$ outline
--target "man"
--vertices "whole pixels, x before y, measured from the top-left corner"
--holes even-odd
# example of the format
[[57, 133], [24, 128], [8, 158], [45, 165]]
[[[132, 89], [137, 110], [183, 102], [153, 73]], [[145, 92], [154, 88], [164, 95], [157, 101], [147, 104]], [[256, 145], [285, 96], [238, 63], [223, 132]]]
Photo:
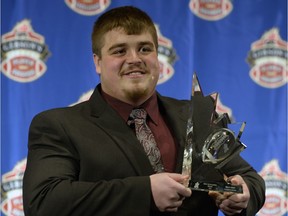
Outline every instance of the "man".
[[[72, 107], [50, 110], [37, 115], [32, 121], [29, 134], [29, 150], [23, 187], [24, 210], [26, 215], [32, 216], [113, 215], [196, 215], [200, 216], [217, 215], [218, 209], [229, 215], [254, 215], [263, 205], [265, 195], [263, 181], [253, 168], [239, 156], [229, 162], [224, 168], [232, 183], [243, 186], [243, 194], [238, 194], [192, 191], [183, 184], [189, 176], [180, 175], [183, 159], [183, 153], [188, 115], [188, 102], [160, 96], [155, 90], [159, 75], [159, 64], [157, 56], [157, 34], [153, 23], [147, 14], [136, 8], [128, 6], [113, 9], [101, 15], [94, 25], [92, 36], [92, 45], [96, 70], [100, 77], [101, 83], [97, 87], [89, 100]], [[194, 113], [196, 144], [202, 146], [209, 126], [210, 114], [213, 110], [213, 101], [207, 97], [195, 97], [196, 105]], [[152, 132], [154, 141], [139, 135], [141, 129], [137, 128], [137, 119], [131, 114], [134, 110], [147, 113], [147, 123]], [[208, 166], [203, 166], [202, 172], [219, 179], [224, 178]], [[201, 163], [195, 159], [192, 170]], [[158, 147], [145, 145], [155, 143], [155, 139]], [[150, 152], [144, 152], [148, 147]], [[150, 153], [154, 153], [153, 158]]]

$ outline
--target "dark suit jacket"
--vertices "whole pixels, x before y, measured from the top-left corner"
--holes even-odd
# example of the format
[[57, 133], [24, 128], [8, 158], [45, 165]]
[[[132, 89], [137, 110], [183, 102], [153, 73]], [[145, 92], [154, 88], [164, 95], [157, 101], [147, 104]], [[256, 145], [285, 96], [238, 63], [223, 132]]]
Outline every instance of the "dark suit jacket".
[[[75, 106], [50, 110], [41, 113], [34, 118], [31, 124], [29, 134], [29, 150], [23, 184], [23, 195], [25, 215], [30, 216], [58, 216], [131, 215], [135, 216], [162, 215], [171, 215], [156, 211], [151, 192], [149, 175], [154, 174], [151, 166], [133, 131], [129, 128], [123, 120], [101, 97], [98, 86], [89, 100]], [[179, 147], [176, 172], [181, 172], [183, 153], [183, 147], [185, 142], [187, 118], [188, 102], [165, 97], [158, 95], [160, 110], [178, 143]], [[264, 202], [264, 183], [251, 166], [238, 156], [225, 167], [225, 173], [229, 176], [237, 173], [243, 176], [249, 187], [251, 195], [251, 201], [247, 210], [247, 215], [254, 215]], [[211, 198], [204, 192], [193, 191], [191, 198], [186, 199], [183, 206], [176, 215], [200, 215], [206, 216], [217, 215], [217, 208]], [[207, 130], [210, 120], [210, 114], [213, 109], [211, 98], [197, 98], [195, 110], [195, 127], [198, 143], [202, 143], [209, 131]], [[195, 159], [193, 171], [207, 174], [216, 179], [223, 179], [220, 175], [208, 166], [203, 167], [197, 171], [195, 167], [202, 163]]]

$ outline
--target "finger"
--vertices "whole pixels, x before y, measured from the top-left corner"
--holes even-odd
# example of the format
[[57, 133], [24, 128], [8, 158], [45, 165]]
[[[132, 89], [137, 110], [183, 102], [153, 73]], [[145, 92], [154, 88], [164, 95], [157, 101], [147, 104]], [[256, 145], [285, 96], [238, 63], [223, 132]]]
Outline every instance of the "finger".
[[218, 206], [221, 211], [226, 215], [233, 215], [234, 214], [234, 210], [225, 205], [226, 204], [220, 203], [220, 205]]
[[219, 204], [219, 209], [228, 215], [233, 215], [237, 213], [242, 213], [240, 212], [244, 209], [243, 207], [243, 203], [234, 202], [228, 199], [225, 200], [224, 199], [220, 205]]
[[226, 200], [226, 196], [222, 193], [215, 191], [210, 191], [209, 190], [208, 195], [214, 199], [216, 201], [221, 201], [222, 202], [225, 198]]
[[182, 184], [182, 180], [184, 180], [188, 178], [189, 178], [189, 176], [185, 176], [180, 174], [172, 173], [170, 173], [167, 175], [175, 181], [179, 183], [175, 185], [175, 188], [178, 194], [185, 197], [190, 197], [192, 193], [191, 189], [187, 187]]
[[183, 175], [176, 173], [168, 173], [168, 176], [174, 180], [180, 183], [182, 183], [188, 179], [189, 179], [189, 176], [187, 175]]
[[222, 203], [219, 207], [220, 210], [226, 215], [232, 215], [239, 214], [242, 212], [242, 208], [241, 210], [230, 209], [229, 207], [223, 206], [222, 207]]
[[223, 205], [232, 210], [238, 210], [243, 209], [243, 202], [234, 202], [233, 200], [225, 199], [227, 200], [223, 200], [222, 203]]
[[187, 197], [181, 195], [179, 195], [179, 199], [177, 200], [182, 201]]
[[181, 200], [173, 201], [170, 206], [166, 207], [165, 210], [166, 211], [174, 212], [178, 210], [178, 206], [179, 207], [182, 205], [183, 201], [182, 199], [179, 199]]
[[[228, 192], [222, 193], [215, 191], [209, 191], [209, 193], [207, 194], [211, 195], [209, 196], [213, 198], [217, 207], [220, 208], [220, 206], [224, 200], [227, 200], [233, 193]], [[225, 201], [226, 205], [230, 204], [229, 203], [229, 201]]]
[[236, 203], [239, 202], [240, 203], [245, 201], [244, 197], [245, 198], [246, 197], [242, 194], [234, 194], [226, 197], [228, 198], [228, 199]]
[[223, 195], [219, 192], [215, 191], [210, 191], [209, 190], [208, 195], [214, 199], [215, 200], [218, 196], [222, 196]]
[[234, 195], [237, 196], [237, 194], [233, 192], [225, 192], [224, 191], [223, 196], [227, 199], [232, 196]]
[[183, 200], [179, 200], [175, 202], [174, 203], [174, 207], [178, 207], [177, 208], [181, 206], [183, 202]]
[[185, 197], [189, 197], [193, 194], [192, 193], [191, 189], [184, 186], [185, 185], [180, 185], [178, 189], [178, 194], [181, 196]]
[[208, 194], [211, 198], [212, 197], [215, 202], [215, 203], [218, 208], [221, 203], [221, 200], [220, 202], [219, 197], [222, 195], [218, 192], [214, 191], [209, 191]]
[[227, 195], [227, 199], [236, 203], [238, 203], [245, 208], [247, 206], [249, 198], [249, 195], [248, 194], [244, 192], [243, 194], [241, 193], [234, 193], [229, 195], [228, 193]]

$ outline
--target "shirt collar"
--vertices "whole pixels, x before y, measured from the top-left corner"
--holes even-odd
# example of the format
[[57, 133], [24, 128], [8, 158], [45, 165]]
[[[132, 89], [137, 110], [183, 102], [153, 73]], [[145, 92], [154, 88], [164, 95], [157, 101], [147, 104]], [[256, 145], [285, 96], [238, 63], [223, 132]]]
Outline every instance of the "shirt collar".
[[133, 107], [133, 106], [129, 104], [119, 100], [113, 97], [102, 91], [101, 92], [101, 93], [104, 99], [113, 109], [117, 111], [122, 118], [127, 122], [128, 119], [130, 114], [134, 108], [144, 108], [149, 116], [153, 123], [157, 125], [159, 120], [159, 112], [157, 100], [157, 96], [156, 92], [146, 101], [141, 105], [138, 107]]

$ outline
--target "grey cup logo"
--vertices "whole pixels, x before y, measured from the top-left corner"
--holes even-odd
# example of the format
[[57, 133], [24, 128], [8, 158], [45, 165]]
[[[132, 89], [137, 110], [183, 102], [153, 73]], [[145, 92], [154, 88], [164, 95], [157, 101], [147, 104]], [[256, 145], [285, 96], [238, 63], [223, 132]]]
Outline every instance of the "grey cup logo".
[[98, 14], [102, 12], [110, 5], [111, 1], [112, 0], [65, 0], [65, 2], [69, 8], [70, 8], [74, 11], [82, 15], [91, 16]]
[[282, 86], [286, 84], [288, 76], [287, 63], [288, 63], [287, 56], [287, 43], [280, 38], [278, 29], [274, 28], [264, 33], [260, 40], [254, 42], [251, 46], [251, 51], [249, 52], [247, 60], [251, 67], [250, 76], [253, 81], [261, 86], [268, 88], [277, 88]]
[[287, 173], [283, 172], [280, 168], [277, 160], [272, 160], [263, 167], [259, 174], [261, 175], [265, 182], [266, 186], [266, 200], [264, 205], [257, 215], [262, 216], [281, 216], [287, 213], [288, 203], [288, 196], [287, 192], [288, 184], [288, 178]]
[[161, 84], [169, 80], [174, 74], [174, 70], [173, 66], [172, 66], [176, 59], [177, 58], [175, 50], [173, 48], [173, 43], [167, 38], [162, 35], [158, 26], [156, 24], [155, 26], [157, 31], [158, 39], [158, 55], [160, 67], [160, 74], [158, 82], [158, 84]]
[[233, 7], [233, 6], [230, 0], [190, 0], [189, 6], [191, 11], [197, 16], [205, 20], [214, 21], [219, 20], [225, 17], [232, 11]]
[[1, 72], [11, 79], [20, 82], [30, 82], [35, 80], [42, 76], [46, 71], [47, 68], [45, 64], [45, 61], [49, 55], [48, 47], [45, 44], [44, 37], [34, 32], [28, 20], [24, 20], [16, 24], [12, 31], [2, 35], [1, 54], [2, 61], [1, 66]]
[[22, 195], [22, 183], [24, 172], [26, 168], [26, 157], [25, 159], [16, 164], [14, 168], [9, 172], [2, 175], [1, 192], [1, 207], [3, 213], [8, 216], [24, 216], [23, 206]]

